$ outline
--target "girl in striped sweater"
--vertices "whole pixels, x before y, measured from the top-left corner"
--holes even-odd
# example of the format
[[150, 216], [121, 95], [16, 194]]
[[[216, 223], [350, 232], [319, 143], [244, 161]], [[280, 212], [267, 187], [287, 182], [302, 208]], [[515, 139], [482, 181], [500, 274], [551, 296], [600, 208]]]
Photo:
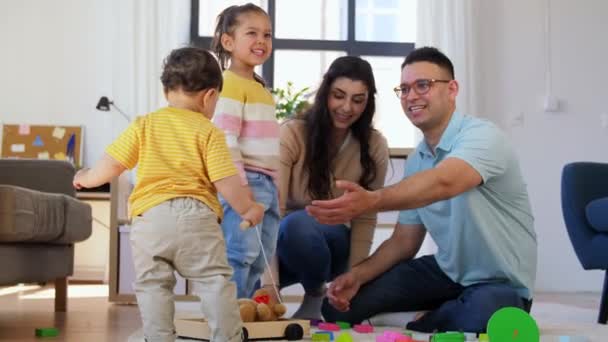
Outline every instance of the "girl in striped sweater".
[[224, 218], [222, 225], [227, 246], [228, 260], [234, 270], [233, 280], [237, 283], [238, 297], [251, 297], [256, 284], [265, 269], [264, 253], [269, 259], [275, 251], [279, 220], [278, 190], [276, 185], [279, 165], [279, 126], [275, 117], [275, 104], [271, 93], [266, 89], [263, 79], [253, 71], [255, 67], [264, 63], [272, 52], [272, 31], [269, 17], [263, 9], [252, 4], [240, 6], [232, 6], [225, 9], [218, 17], [212, 46], [224, 71], [224, 86], [215, 110], [214, 123], [224, 131], [232, 157], [240, 172], [243, 187], [248, 185], [257, 201], [263, 203], [266, 209], [263, 221], [257, 228], [243, 231], [239, 228], [240, 219], [238, 213], [225, 201], [221, 199], [224, 211]]

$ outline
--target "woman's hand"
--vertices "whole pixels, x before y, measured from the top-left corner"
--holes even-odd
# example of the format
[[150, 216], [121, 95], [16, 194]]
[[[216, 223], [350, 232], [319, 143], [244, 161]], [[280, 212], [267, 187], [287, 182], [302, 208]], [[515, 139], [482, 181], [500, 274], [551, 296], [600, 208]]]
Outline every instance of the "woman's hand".
[[306, 207], [306, 211], [318, 221], [323, 224], [342, 224], [349, 221], [358, 216], [373, 209], [379, 201], [379, 195], [377, 192], [369, 191], [354, 182], [340, 180], [336, 182], [336, 187], [344, 190], [343, 195], [337, 198], [329, 200], [314, 200], [310, 205]]

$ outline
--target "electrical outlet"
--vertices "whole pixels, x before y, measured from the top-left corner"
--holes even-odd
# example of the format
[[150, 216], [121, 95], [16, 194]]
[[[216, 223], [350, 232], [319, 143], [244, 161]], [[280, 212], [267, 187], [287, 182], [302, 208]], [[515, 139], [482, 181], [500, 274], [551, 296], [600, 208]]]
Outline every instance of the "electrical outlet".
[[510, 115], [510, 119], [509, 122], [510, 127], [523, 127], [524, 125], [524, 113], [522, 112], [518, 112], [520, 113], [514, 113]]
[[552, 95], [547, 95], [544, 100], [544, 111], [547, 112], [558, 112], [560, 109], [560, 102], [558, 98]]
[[608, 128], [608, 113], [603, 113], [601, 114], [600, 115], [600, 123], [602, 128], [604, 129]]

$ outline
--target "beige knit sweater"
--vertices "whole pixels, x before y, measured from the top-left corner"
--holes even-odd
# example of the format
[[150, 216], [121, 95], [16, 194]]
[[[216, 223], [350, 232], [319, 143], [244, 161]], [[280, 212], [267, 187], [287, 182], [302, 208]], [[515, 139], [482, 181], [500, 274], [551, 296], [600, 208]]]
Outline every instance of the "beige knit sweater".
[[[292, 211], [302, 209], [312, 201], [307, 190], [308, 176], [304, 158], [306, 151], [305, 123], [301, 120], [289, 120], [282, 124], [280, 130], [280, 184], [279, 188], [281, 200], [280, 204], [281, 214], [285, 215]], [[350, 222], [351, 234], [351, 240], [349, 264], [354, 265], [360, 262], [368, 256], [372, 242], [377, 219], [377, 214], [365, 214], [354, 219]], [[360, 143], [351, 135], [345, 142], [333, 163], [332, 170], [333, 180], [345, 180], [358, 182], [362, 173], [362, 168], [360, 162]], [[373, 131], [370, 140], [370, 153], [376, 164], [376, 178], [370, 185], [371, 189], [381, 188], [384, 184], [389, 158], [389, 152], [386, 140], [378, 131]], [[334, 181], [331, 191], [334, 198], [341, 195], [342, 191], [336, 188]]]

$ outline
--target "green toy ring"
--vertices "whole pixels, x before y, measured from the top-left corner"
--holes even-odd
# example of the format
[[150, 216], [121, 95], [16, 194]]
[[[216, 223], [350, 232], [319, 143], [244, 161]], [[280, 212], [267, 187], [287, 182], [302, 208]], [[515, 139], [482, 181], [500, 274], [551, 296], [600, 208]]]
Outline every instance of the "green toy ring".
[[487, 333], [490, 341], [495, 342], [539, 342], [540, 338], [540, 334], [538, 326], [535, 320], [525, 311], [515, 307], [507, 307], [499, 310], [494, 313], [489, 320], [487, 327]]

